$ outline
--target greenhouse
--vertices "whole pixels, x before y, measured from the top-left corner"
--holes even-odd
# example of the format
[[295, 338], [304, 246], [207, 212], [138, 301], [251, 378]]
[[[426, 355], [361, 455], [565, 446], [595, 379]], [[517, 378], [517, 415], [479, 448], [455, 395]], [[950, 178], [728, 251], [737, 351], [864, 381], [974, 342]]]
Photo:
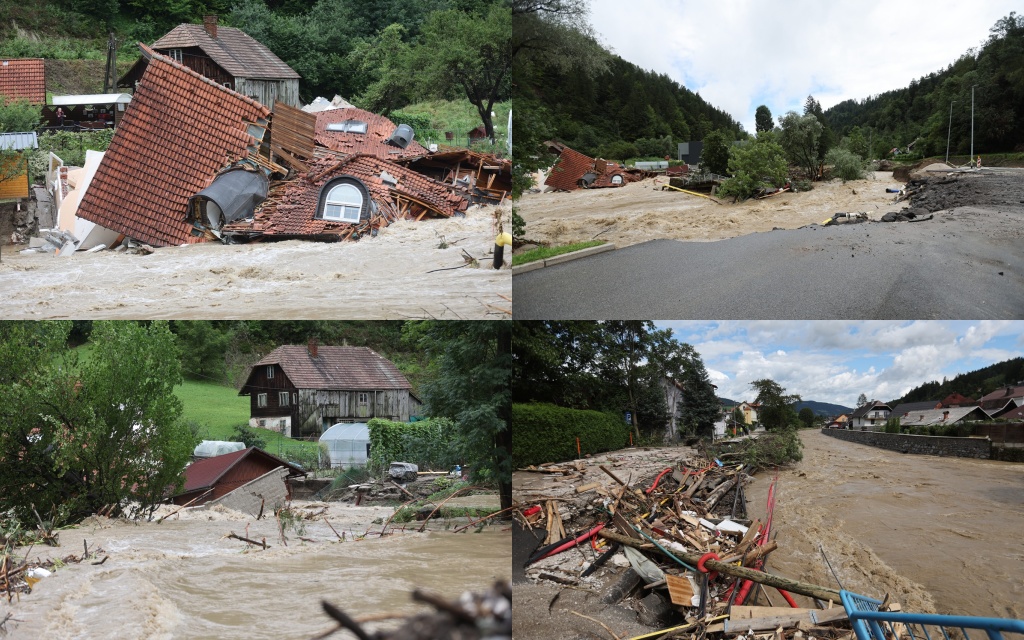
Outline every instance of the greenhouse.
[[332, 467], [365, 466], [369, 457], [370, 447], [368, 426], [364, 423], [340, 423], [332, 426], [321, 435], [319, 441], [327, 446]]
[[197, 458], [208, 458], [222, 455], [242, 450], [246, 448], [244, 444], [240, 442], [218, 441], [213, 441], [205, 440], [195, 447], [193, 456]]

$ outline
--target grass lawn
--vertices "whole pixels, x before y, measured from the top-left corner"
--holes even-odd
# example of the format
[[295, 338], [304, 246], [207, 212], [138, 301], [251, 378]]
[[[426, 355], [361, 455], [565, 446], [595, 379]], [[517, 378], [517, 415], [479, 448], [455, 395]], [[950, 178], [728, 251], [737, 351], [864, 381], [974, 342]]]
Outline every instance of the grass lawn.
[[[432, 100], [401, 107], [400, 111], [411, 115], [424, 116], [430, 119], [433, 127], [439, 132], [450, 131], [463, 138], [469, 131], [482, 123], [475, 106], [466, 100]], [[508, 116], [511, 106], [511, 100], [495, 104], [493, 110], [495, 115], [492, 119], [496, 137], [500, 140], [504, 140], [507, 132]], [[434, 140], [443, 144], [445, 140]], [[421, 137], [417, 133], [417, 141]]]
[[[206, 428], [200, 432], [203, 439], [232, 441], [233, 427], [240, 424], [248, 424], [250, 408], [250, 400], [248, 396], [239, 396], [234, 388], [211, 383], [186, 380], [183, 384], [175, 388], [175, 393], [183, 403], [183, 418], [196, 421]], [[269, 430], [260, 430], [260, 434], [266, 442], [266, 451], [287, 459], [289, 450], [296, 449], [316, 451], [317, 443], [291, 439]]]
[[513, 266], [514, 266], [545, 259], [583, 249], [605, 244], [605, 240], [593, 240], [554, 247], [538, 247], [529, 251], [513, 256]]

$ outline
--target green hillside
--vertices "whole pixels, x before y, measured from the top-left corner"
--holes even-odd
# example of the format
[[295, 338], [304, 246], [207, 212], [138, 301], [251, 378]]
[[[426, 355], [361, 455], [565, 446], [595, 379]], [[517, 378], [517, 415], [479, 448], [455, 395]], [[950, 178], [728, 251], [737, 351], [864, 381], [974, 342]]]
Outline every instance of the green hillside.
[[1019, 357], [955, 376], [949, 380], [927, 382], [911, 390], [901, 398], [892, 402], [898, 403], [940, 400], [955, 392], [976, 399], [1007, 385], [1017, 385], [1024, 382], [1024, 358]]
[[836, 134], [849, 135], [855, 131], [865, 138], [873, 137], [872, 149], [874, 157], [883, 157], [893, 147], [904, 148], [915, 141], [914, 155], [945, 155], [948, 134], [951, 154], [965, 154], [970, 151], [972, 92], [974, 101], [974, 153], [981, 154], [999, 152], [1024, 151], [1024, 17], [1012, 12], [992, 27], [988, 38], [980, 48], [968, 51], [946, 68], [911, 82], [908, 87], [857, 100], [847, 100], [827, 110], [824, 115]]

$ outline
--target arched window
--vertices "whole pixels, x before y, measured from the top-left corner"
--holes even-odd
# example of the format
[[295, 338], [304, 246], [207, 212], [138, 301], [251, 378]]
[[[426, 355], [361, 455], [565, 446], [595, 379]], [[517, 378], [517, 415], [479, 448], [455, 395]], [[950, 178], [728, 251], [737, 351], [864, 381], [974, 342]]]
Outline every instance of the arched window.
[[622, 175], [617, 174], [611, 177], [611, 184], [614, 185], [620, 185], [624, 182], [623, 181]]
[[347, 222], [358, 223], [363, 208], [364, 198], [362, 191], [356, 186], [349, 182], [341, 182], [328, 188], [322, 209], [322, 218], [328, 220], [335, 220]]

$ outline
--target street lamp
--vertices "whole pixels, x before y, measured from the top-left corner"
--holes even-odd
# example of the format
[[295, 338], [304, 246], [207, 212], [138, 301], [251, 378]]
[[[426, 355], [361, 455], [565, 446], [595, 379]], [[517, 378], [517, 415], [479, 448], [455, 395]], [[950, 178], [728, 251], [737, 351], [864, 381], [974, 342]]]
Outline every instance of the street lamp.
[[947, 134], [947, 142], [946, 159], [946, 163], [948, 166], [949, 149], [951, 128], [951, 124], [952, 108], [955, 101], [954, 99], [951, 103], [950, 107], [949, 124]]

